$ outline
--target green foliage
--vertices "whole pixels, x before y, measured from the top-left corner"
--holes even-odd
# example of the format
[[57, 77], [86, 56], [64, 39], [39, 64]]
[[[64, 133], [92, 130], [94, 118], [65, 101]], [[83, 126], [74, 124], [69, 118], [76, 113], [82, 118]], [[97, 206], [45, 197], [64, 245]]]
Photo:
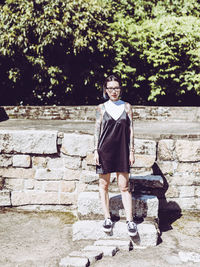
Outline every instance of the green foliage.
[[1, 91], [0, 104], [60, 104], [64, 105], [71, 104], [94, 104], [101, 101], [101, 89], [104, 76], [112, 72], [120, 74], [125, 88], [125, 99], [134, 104], [145, 104], [149, 103], [166, 104], [181, 104], [188, 103], [189, 95], [193, 97], [200, 95], [200, 76], [199, 72], [200, 54], [200, 40], [199, 36], [200, 28], [200, 0], [194, 0], [119, 0], [11, 0], [5, 0], [0, 5], [0, 68], [1, 76], [0, 85]]
[[[102, 3], [96, 0], [81, 0], [77, 1], [73, 0], [51, 0], [47, 1], [43, 0], [32, 1], [24, 0], [7, 0], [0, 13], [0, 55], [7, 59], [4, 67], [7, 67], [6, 73], [8, 74], [9, 84], [13, 88], [24, 87], [24, 96], [17, 99], [22, 99], [24, 104], [30, 102], [32, 97], [36, 103], [53, 103], [58, 104], [66, 101], [66, 93], [72, 90], [78, 90], [75, 84], [85, 85], [93, 79], [94, 73], [98, 71], [102, 74], [103, 65], [106, 55], [106, 51], [109, 47], [110, 39], [107, 33], [108, 30], [107, 19], [109, 13]], [[97, 57], [97, 63], [93, 58]], [[99, 57], [102, 62], [98, 62]]]

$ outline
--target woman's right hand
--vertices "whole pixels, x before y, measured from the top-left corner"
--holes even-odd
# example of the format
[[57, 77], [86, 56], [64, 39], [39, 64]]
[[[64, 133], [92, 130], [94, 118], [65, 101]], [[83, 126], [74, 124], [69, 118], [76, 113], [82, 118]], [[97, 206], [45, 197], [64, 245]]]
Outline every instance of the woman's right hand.
[[95, 164], [99, 166], [100, 166], [99, 159], [99, 155], [97, 150], [95, 150], [94, 155]]

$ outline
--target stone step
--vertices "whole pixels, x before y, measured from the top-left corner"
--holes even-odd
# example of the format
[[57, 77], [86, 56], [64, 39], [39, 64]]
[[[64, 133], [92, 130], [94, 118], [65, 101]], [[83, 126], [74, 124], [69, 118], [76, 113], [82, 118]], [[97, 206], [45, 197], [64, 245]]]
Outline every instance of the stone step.
[[[98, 192], [83, 192], [79, 194], [78, 201], [77, 206], [78, 204], [78, 216], [80, 220], [87, 219], [102, 219], [104, 218], [100, 200]], [[132, 192], [133, 208], [133, 215], [138, 218], [151, 218], [155, 219], [158, 218], [158, 199], [156, 196], [148, 195], [137, 195]], [[110, 211], [113, 216], [119, 217], [123, 219], [125, 218], [125, 213], [122, 202], [121, 195], [114, 193], [109, 193], [110, 203]]]
[[152, 175], [140, 176], [130, 175], [129, 182], [130, 183], [130, 187], [132, 190], [133, 192], [134, 188], [135, 187], [139, 187], [144, 188], [142, 187], [150, 188], [154, 188], [152, 189], [159, 188], [163, 188], [164, 184], [164, 182], [162, 176], [158, 175]]
[[155, 246], [157, 245], [158, 235], [158, 231], [155, 225], [156, 224], [151, 223], [143, 222], [137, 225], [138, 230], [138, 234], [134, 237], [130, 238], [127, 232], [127, 226], [125, 221], [121, 221], [115, 222], [113, 229], [113, 231], [109, 234], [104, 233], [103, 229], [102, 228], [103, 220], [84, 220], [82, 221], [77, 221], [73, 226], [73, 241], [82, 240], [100, 240], [104, 239], [108, 240], [110, 239], [125, 240], [131, 240], [133, 243], [133, 247], [135, 246], [138, 248], [143, 248]]

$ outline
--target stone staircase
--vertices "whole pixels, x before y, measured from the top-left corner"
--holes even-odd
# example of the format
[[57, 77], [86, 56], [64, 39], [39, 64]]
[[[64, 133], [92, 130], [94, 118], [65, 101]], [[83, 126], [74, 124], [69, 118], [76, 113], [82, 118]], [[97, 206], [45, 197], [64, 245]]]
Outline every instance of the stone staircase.
[[102, 227], [103, 219], [104, 219], [100, 201], [99, 194], [93, 187], [93, 191], [89, 191], [80, 193], [78, 199], [78, 215], [79, 221], [75, 222], [73, 226], [73, 241], [86, 240], [91, 240], [94, 245], [87, 246], [80, 251], [74, 251], [60, 261], [60, 266], [64, 267], [69, 266], [88, 266], [104, 256], [114, 256], [118, 250], [129, 250], [137, 248], [145, 248], [155, 246], [157, 245], [159, 235], [158, 220], [158, 214], [159, 202], [157, 197], [150, 193], [156, 190], [162, 189], [164, 183], [162, 177], [158, 175], [147, 175], [145, 176], [130, 176], [129, 189], [132, 193], [133, 209], [134, 218], [138, 228], [138, 234], [134, 237], [129, 237], [126, 225], [125, 212], [123, 207], [120, 193], [116, 192], [115, 178], [113, 179], [109, 190], [110, 206], [110, 212], [113, 219], [115, 220], [113, 229], [111, 233], [107, 234], [103, 232]]

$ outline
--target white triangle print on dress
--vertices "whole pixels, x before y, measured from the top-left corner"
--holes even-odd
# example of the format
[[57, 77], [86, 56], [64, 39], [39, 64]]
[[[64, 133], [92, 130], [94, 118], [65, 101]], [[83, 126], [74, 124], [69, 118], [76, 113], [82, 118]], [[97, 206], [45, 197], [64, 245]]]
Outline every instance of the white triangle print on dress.
[[105, 109], [114, 120], [120, 119], [118, 118], [121, 116], [125, 109], [125, 106], [124, 101], [120, 100], [116, 101], [117, 102], [113, 102], [110, 100], [104, 103], [105, 107]]

